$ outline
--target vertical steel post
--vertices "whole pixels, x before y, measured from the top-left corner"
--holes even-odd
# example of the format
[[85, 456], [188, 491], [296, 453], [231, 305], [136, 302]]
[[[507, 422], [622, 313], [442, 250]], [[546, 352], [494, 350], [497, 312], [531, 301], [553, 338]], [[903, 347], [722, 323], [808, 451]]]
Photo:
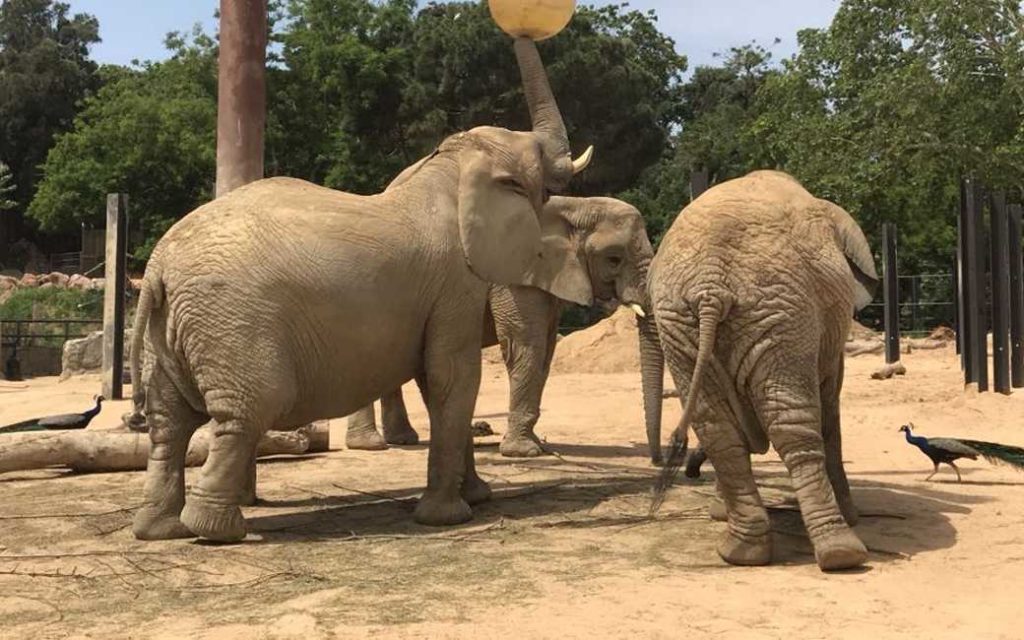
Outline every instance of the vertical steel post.
[[109, 400], [123, 400], [124, 335], [125, 323], [125, 296], [128, 201], [127, 194], [109, 194], [107, 200], [104, 306], [103, 362], [102, 367], [102, 395]]
[[1008, 243], [1010, 326], [1011, 368], [1011, 384], [1013, 388], [1024, 388], [1024, 279], [1022, 257], [1022, 205], [1012, 205], [1008, 211]]
[[986, 313], [988, 294], [988, 278], [986, 272], [986, 241], [984, 230], [985, 188], [980, 184], [974, 183], [972, 203], [975, 247], [974, 253], [976, 264], [974, 272], [975, 281], [972, 285], [976, 295], [974, 310], [976, 317], [974, 336], [976, 342], [974, 355], [976, 364], [978, 391], [985, 392], [989, 390], [988, 336], [989, 328], [989, 318]]
[[960, 196], [957, 219], [958, 227], [957, 260], [957, 296], [956, 300], [957, 306], [958, 326], [957, 333], [959, 350], [961, 357], [961, 368], [963, 372], [965, 384], [973, 381], [973, 364], [971, 347], [973, 343], [970, 322], [970, 315], [967, 310], [969, 299], [970, 281], [967, 275], [967, 262], [969, 254], [967, 239], [968, 234], [967, 215], [967, 180], [961, 180], [960, 187]]
[[899, 300], [897, 254], [896, 238], [897, 230], [895, 223], [883, 223], [883, 267], [884, 321], [886, 362], [891, 364], [899, 361], [900, 357]]
[[240, 186], [263, 177], [266, 88], [267, 0], [220, 0], [220, 7], [216, 196], [219, 197]]

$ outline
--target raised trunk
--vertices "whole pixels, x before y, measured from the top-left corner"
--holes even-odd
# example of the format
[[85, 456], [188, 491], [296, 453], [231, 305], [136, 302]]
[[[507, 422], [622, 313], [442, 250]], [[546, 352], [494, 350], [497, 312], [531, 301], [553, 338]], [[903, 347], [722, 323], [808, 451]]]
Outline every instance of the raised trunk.
[[638, 332], [639, 336], [643, 401], [647, 437], [652, 464], [658, 465], [662, 464], [661, 437], [661, 430], [664, 378], [664, 357], [654, 319], [649, 312], [646, 318], [638, 318]]
[[573, 167], [566, 129], [534, 41], [525, 37], [515, 38], [514, 47], [521, 74], [534, 132], [539, 134], [544, 149], [546, 177], [549, 189], [560, 192], [567, 185], [573, 174]]

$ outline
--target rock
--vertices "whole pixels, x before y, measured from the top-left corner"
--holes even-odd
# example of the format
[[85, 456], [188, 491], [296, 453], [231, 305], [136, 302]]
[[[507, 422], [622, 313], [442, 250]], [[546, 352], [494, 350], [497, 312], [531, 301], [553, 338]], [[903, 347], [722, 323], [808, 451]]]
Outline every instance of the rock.
[[[95, 372], [101, 370], [103, 354], [103, 331], [96, 331], [83, 338], [66, 341], [63, 348], [61, 380], [65, 380], [73, 375]], [[126, 335], [126, 343], [129, 336]]]
[[38, 277], [35, 274], [27, 273], [22, 276], [20, 283], [21, 287], [37, 287], [39, 283]]
[[91, 289], [99, 290], [103, 290], [105, 287], [105, 278], [94, 278], [90, 280], [91, 284]]
[[52, 282], [46, 281], [48, 282], [42, 282], [39, 286], [40, 289], [47, 289], [56, 288], [55, 284]]
[[79, 274], [72, 274], [69, 279], [67, 285], [69, 289], [88, 290], [93, 287], [92, 281], [88, 278]]
[[53, 272], [42, 277], [40, 281], [50, 283], [54, 286], [60, 288], [66, 288], [70, 278], [66, 274], [58, 272]]
[[950, 327], [940, 326], [935, 328], [928, 337], [929, 340], [933, 340], [951, 342], [956, 340], [956, 334]]
[[15, 290], [19, 285], [19, 279], [9, 276], [4, 275], [0, 275], [0, 293]]

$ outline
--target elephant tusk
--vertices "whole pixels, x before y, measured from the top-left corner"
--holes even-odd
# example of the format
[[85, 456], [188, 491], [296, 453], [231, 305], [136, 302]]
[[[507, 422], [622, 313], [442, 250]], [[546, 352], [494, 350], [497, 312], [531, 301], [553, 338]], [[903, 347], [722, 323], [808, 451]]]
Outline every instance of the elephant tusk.
[[572, 162], [573, 175], [578, 174], [587, 168], [592, 159], [594, 149], [592, 145], [585, 150], [583, 154]]
[[636, 303], [632, 303], [627, 306], [640, 318], [645, 318], [646, 314], [643, 309], [640, 305]]

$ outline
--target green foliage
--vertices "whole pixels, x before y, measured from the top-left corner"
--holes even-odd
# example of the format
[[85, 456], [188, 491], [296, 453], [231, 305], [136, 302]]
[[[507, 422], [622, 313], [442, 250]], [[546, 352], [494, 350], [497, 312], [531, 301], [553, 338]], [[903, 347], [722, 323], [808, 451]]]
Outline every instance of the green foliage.
[[11, 172], [8, 166], [0, 161], [0, 213], [14, 209], [17, 206], [17, 202], [11, 199], [16, 189]]
[[0, 305], [0, 320], [5, 321], [34, 319], [39, 320], [89, 319], [102, 318], [103, 294], [102, 290], [93, 290], [63, 289], [55, 287], [33, 288], [20, 288], [11, 293], [10, 297]]
[[4, 0], [0, 5], [0, 152], [0, 159], [10, 166], [16, 188], [14, 200], [25, 207], [31, 198], [37, 178], [37, 166], [43, 161], [55, 135], [70, 128], [76, 111], [76, 103], [97, 88], [99, 80], [95, 64], [88, 58], [88, 46], [98, 41], [98, 23], [94, 17], [84, 14], [70, 15], [68, 4], [49, 0]]
[[1017, 188], [1024, 173], [1024, 46], [1021, 8], [1017, 0], [964, 0], [955, 4], [938, 0], [845, 0], [829, 29], [800, 32], [800, 53], [784, 64], [783, 72], [769, 77], [758, 96], [760, 114], [748, 133], [756, 143], [749, 147], [759, 165], [783, 168], [802, 180], [812, 192], [841, 204], [859, 220], [871, 240], [877, 240], [883, 220], [895, 222], [900, 226], [901, 266], [907, 271], [947, 270], [955, 245], [955, 211], [960, 176], [973, 175], [992, 188]]
[[[282, 69], [274, 71], [271, 81], [271, 121], [267, 155], [272, 171], [302, 177], [359, 193], [378, 192], [399, 171], [430, 151], [446, 135], [481, 124], [529, 129], [529, 118], [510, 39], [493, 24], [485, 2], [429, 4], [416, 15], [414, 0], [390, 0], [378, 4], [365, 0], [293, 0], [287, 6], [286, 30], [276, 36], [282, 44]], [[671, 40], [656, 30], [653, 15], [610, 6], [598, 8], [581, 7], [567, 29], [558, 37], [539, 45], [575, 151], [594, 143], [597, 151], [593, 165], [573, 186], [582, 194], [604, 194], [624, 189], [661, 154], [677, 111], [680, 75], [685, 69], [686, 59], [676, 54]]]
[[106, 193], [127, 192], [132, 220], [140, 222], [147, 241], [134, 255], [138, 258], [147, 257], [153, 244], [174, 221], [211, 198], [215, 173], [216, 87], [216, 50], [213, 40], [197, 31], [190, 40], [174, 33], [166, 41], [174, 53], [168, 61], [146, 64], [137, 69], [104, 67], [105, 85], [96, 95], [86, 100], [71, 132], [62, 136], [48, 155], [41, 184], [28, 212], [47, 231], [69, 231], [83, 224], [103, 226]]

